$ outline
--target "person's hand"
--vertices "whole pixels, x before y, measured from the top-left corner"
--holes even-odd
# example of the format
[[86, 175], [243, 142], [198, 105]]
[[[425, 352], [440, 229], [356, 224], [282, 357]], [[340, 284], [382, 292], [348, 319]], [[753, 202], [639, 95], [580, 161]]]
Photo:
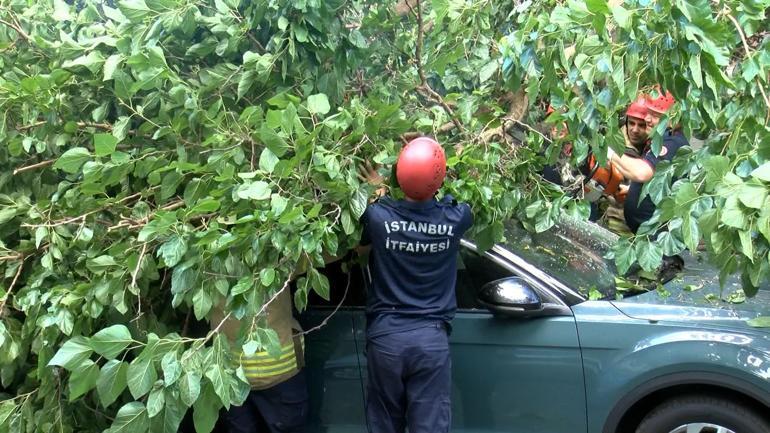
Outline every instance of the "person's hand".
[[358, 167], [358, 178], [363, 182], [368, 183], [373, 186], [378, 187], [376, 191], [377, 196], [382, 196], [386, 194], [388, 190], [387, 186], [385, 184], [385, 177], [379, 174], [377, 170], [377, 166], [373, 166], [368, 160], [365, 164]]
[[624, 139], [625, 147], [630, 148], [634, 148], [633, 144], [631, 142], [628, 133], [626, 124], [621, 127], [621, 131]]

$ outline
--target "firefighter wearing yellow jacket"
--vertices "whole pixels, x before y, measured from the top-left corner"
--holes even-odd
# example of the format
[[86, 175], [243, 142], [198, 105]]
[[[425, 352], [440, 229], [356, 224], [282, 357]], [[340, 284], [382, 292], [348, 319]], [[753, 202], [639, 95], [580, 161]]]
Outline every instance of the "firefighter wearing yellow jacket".
[[[305, 431], [309, 408], [308, 389], [304, 369], [304, 341], [301, 335], [301, 328], [292, 315], [292, 302], [289, 290], [283, 290], [263, 311], [267, 321], [267, 326], [277, 332], [281, 346], [281, 354], [275, 357], [262, 350], [248, 357], [237, 348], [233, 352], [234, 367], [242, 366], [246, 377], [251, 385], [252, 390], [242, 406], [231, 406], [227, 417], [230, 433], [300, 433]], [[231, 342], [235, 342], [244, 322], [231, 318], [227, 318], [220, 329]], [[216, 327], [225, 317], [221, 306], [212, 313], [211, 326]]]

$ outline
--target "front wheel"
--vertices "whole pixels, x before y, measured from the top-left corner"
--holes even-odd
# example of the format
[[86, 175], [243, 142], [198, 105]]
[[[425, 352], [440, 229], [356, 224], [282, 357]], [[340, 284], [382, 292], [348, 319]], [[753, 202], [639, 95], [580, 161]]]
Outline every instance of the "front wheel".
[[671, 399], [663, 403], [654, 409], [645, 417], [637, 428], [636, 433], [765, 433], [770, 432], [770, 423], [753, 410], [741, 404], [717, 397], [709, 396], [684, 396]]

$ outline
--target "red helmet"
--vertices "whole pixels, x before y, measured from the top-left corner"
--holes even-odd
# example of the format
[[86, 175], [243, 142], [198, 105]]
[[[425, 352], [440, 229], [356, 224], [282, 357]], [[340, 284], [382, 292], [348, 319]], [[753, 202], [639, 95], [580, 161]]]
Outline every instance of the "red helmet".
[[639, 98], [628, 106], [626, 113], [626, 117], [632, 117], [644, 120], [646, 118], [647, 114], [646, 97], [640, 96]]
[[650, 97], [647, 97], [645, 103], [646, 108], [649, 110], [659, 114], [664, 114], [673, 106], [676, 101], [671, 93], [667, 91], [664, 93], [658, 89], [658, 96], [654, 98]]
[[429, 137], [419, 137], [406, 144], [399, 155], [396, 167], [396, 175], [399, 186], [407, 197], [417, 200], [426, 200], [430, 198], [438, 191], [444, 180], [446, 172], [446, 159], [444, 151], [439, 143]]

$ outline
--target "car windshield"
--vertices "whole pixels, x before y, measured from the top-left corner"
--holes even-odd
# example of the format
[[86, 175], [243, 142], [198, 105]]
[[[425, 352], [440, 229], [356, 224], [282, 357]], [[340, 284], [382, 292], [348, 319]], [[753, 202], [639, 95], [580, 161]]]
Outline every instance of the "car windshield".
[[617, 236], [595, 224], [568, 217], [562, 219], [560, 223], [545, 232], [539, 233], [528, 232], [518, 221], [512, 220], [505, 225], [505, 247], [531, 264], [546, 272], [567, 286], [587, 297], [609, 297], [615, 294], [615, 267], [613, 261], [603, 258], [617, 240]]

